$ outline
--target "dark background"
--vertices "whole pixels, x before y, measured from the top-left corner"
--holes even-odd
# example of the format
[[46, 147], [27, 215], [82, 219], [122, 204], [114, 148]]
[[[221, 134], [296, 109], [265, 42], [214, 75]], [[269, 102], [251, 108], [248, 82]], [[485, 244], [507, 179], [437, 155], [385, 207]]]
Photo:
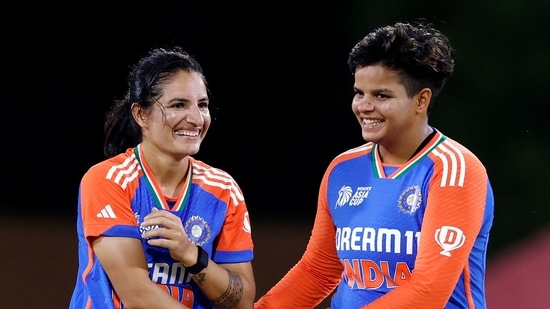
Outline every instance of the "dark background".
[[[103, 119], [114, 98], [124, 95], [129, 67], [152, 47], [179, 44], [196, 57], [203, 66], [212, 94], [214, 122], [197, 158], [229, 172], [242, 187], [254, 225], [273, 226], [272, 233], [288, 222], [303, 222], [306, 227], [313, 223], [318, 186], [329, 161], [339, 153], [363, 143], [358, 125], [351, 111], [352, 77], [346, 66], [347, 55], [352, 46], [374, 27], [397, 21], [413, 21], [421, 17], [433, 23], [449, 37], [455, 50], [456, 70], [443, 91], [431, 116], [430, 123], [472, 150], [484, 162], [494, 187], [496, 204], [494, 227], [489, 248], [491, 257], [550, 225], [550, 209], [547, 197], [548, 153], [550, 149], [550, 112], [548, 94], [550, 63], [548, 56], [550, 37], [546, 29], [550, 8], [549, 1], [490, 0], [486, 1], [353, 1], [283, 1], [250, 3], [199, 1], [158, 1], [124, 6], [91, 2], [56, 3], [16, 4], [5, 10], [2, 22], [3, 157], [0, 219], [33, 218], [72, 225], [75, 214], [78, 185], [81, 177], [89, 167], [103, 159]], [[77, 258], [72, 243], [65, 254]], [[5, 247], [1, 254], [18, 256]]]

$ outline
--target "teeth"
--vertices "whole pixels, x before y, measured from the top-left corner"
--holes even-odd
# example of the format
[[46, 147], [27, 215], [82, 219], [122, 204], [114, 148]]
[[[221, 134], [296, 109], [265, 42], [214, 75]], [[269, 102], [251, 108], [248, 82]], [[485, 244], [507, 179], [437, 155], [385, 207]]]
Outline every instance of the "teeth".
[[363, 122], [367, 125], [374, 125], [382, 123], [383, 121], [375, 119], [364, 119]]
[[189, 136], [196, 137], [200, 134], [199, 133], [198, 131], [180, 130], [179, 131], [175, 131], [175, 134], [179, 136]]

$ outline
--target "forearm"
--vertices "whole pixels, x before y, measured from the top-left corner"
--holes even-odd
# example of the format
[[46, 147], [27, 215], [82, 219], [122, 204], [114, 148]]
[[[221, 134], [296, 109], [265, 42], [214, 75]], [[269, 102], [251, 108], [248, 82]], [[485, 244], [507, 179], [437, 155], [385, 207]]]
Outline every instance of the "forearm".
[[255, 296], [255, 283], [248, 280], [242, 276], [235, 272], [225, 268], [217, 264], [210, 260], [207, 267], [200, 272], [192, 275], [193, 279], [205, 294], [213, 303], [216, 308], [229, 308], [248, 309], [252, 308]]
[[181, 303], [170, 295], [163, 289], [153, 282], [151, 281], [141, 285], [132, 291], [132, 295], [126, 295], [122, 301], [124, 308], [131, 309], [190, 309], [190, 308]]

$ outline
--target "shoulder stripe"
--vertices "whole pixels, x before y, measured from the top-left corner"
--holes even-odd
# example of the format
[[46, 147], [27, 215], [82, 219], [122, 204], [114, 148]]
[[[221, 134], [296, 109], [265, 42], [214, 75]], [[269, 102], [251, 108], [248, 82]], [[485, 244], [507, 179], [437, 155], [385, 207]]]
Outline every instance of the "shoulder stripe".
[[234, 205], [238, 206], [244, 199], [242, 192], [238, 189], [234, 180], [229, 174], [216, 168], [211, 167], [207, 167], [203, 165], [194, 163], [193, 166], [193, 179], [200, 180], [206, 185], [212, 187], [219, 188], [223, 190], [229, 190], [231, 199]]
[[465, 172], [466, 168], [465, 163], [465, 159], [461, 151], [449, 141], [446, 140], [435, 148], [433, 152], [440, 160], [443, 166], [442, 176], [440, 185], [441, 187], [450, 186], [457, 186], [464, 187]]
[[119, 185], [124, 189], [126, 188], [129, 183], [137, 178], [139, 174], [140, 169], [139, 162], [135, 159], [135, 155], [132, 155], [126, 159], [123, 163], [116, 165], [112, 166], [109, 170], [105, 178], [111, 180]]

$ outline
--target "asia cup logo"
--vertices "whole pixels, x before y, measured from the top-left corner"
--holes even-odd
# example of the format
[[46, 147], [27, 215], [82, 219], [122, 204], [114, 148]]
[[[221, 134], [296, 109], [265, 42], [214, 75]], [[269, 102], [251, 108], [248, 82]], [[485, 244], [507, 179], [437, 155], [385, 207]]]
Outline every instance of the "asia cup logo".
[[335, 208], [344, 206], [350, 199], [352, 195], [353, 192], [351, 187], [349, 186], [344, 185], [339, 191], [338, 194], [338, 198], [336, 203]]
[[466, 238], [462, 230], [458, 228], [451, 226], [443, 226], [436, 230], [435, 237], [436, 242], [438, 243], [443, 250], [439, 253], [446, 256], [451, 256], [450, 251], [460, 248], [464, 243]]
[[356, 187], [355, 192], [353, 191], [352, 187], [345, 185], [344, 184], [338, 192], [338, 198], [336, 202], [335, 209], [347, 205], [355, 207], [356, 206], [360, 206], [367, 198], [372, 188], [373, 187], [362, 186]]

